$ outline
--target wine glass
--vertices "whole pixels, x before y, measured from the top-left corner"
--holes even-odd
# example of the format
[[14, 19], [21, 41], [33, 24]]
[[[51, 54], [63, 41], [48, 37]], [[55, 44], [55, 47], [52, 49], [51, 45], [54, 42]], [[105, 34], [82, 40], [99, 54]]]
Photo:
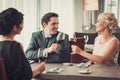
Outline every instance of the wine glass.
[[47, 57], [45, 56], [40, 56], [39, 58], [40, 62], [45, 62]]
[[[76, 38], [75, 34], [74, 33], [69, 39], [70, 46], [71, 45], [76, 45], [76, 41], [77, 43]], [[76, 54], [72, 52], [69, 54], [71, 54], [70, 63], [72, 64], [74, 60], [74, 57]]]
[[74, 34], [73, 33], [72, 37], [69, 37], [69, 41], [70, 45], [75, 45], [76, 41], [76, 35]]
[[58, 41], [56, 43], [60, 44], [64, 41], [65, 37], [65, 34], [61, 33], [59, 33], [56, 40]]
[[69, 41], [70, 45], [74, 45], [76, 41], [75, 38], [69, 38]]
[[84, 35], [85, 41], [86, 45], [88, 41], [88, 35]]
[[[45, 62], [48, 55], [45, 51], [43, 51], [43, 55], [41, 56], [38, 55], [38, 58], [39, 62]], [[41, 50], [40, 52], [40, 48], [38, 51], [38, 54], [40, 54]]]
[[[56, 38], [56, 42], [55, 43], [59, 45], [65, 40], [65, 34], [61, 33], [58, 33], [57, 37]], [[57, 47], [56, 46], [57, 50], [54, 52], [59, 53], [60, 53], [59, 50], [61, 48]]]

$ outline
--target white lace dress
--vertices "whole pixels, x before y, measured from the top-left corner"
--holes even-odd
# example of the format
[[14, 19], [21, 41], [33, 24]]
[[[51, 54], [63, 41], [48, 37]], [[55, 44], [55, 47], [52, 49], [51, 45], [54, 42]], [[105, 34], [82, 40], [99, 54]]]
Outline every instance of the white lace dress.
[[[97, 55], [101, 56], [105, 54], [104, 53], [107, 49], [109, 46], [112, 40], [117, 39], [116, 37], [111, 38], [109, 41], [104, 44], [100, 44], [101, 35], [99, 35], [96, 39], [94, 46], [93, 55]], [[117, 62], [118, 55], [119, 49], [118, 51], [119, 46], [118, 48], [119, 44], [119, 39], [118, 41], [118, 45], [116, 45], [116, 54], [111, 58], [107, 61], [106, 60], [105, 64], [116, 64]]]

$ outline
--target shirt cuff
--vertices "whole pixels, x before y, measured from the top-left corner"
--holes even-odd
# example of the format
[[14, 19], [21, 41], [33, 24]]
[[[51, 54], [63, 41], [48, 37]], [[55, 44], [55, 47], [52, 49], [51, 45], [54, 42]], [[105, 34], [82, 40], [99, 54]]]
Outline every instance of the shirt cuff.
[[43, 54], [43, 56], [48, 57], [48, 53], [47, 49], [48, 48], [44, 49]]
[[[48, 57], [48, 52], [46, 47], [43, 51], [43, 52], [41, 51], [41, 48], [38, 49], [38, 55], [37, 53], [39, 59], [40, 55], [41, 55], [42, 57], [43, 56]], [[42, 55], [40, 54], [42, 53], [40, 52], [44, 53]]]
[[38, 56], [38, 60], [40, 56], [40, 51], [41, 53], [40, 49], [39, 47], [37, 55]]

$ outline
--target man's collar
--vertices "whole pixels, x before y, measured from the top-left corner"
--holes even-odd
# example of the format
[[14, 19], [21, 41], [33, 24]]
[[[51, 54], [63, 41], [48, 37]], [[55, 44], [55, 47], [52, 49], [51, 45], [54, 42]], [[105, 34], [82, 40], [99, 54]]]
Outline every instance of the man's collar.
[[53, 35], [47, 36], [47, 35], [43, 29], [44, 33], [46, 39], [47, 37], [51, 38], [52, 36]]
[[47, 35], [43, 29], [43, 33], [45, 36], [45, 38], [50, 37], [57, 36], [59, 32], [60, 31], [56, 32], [58, 33], [50, 36], [47, 36]]

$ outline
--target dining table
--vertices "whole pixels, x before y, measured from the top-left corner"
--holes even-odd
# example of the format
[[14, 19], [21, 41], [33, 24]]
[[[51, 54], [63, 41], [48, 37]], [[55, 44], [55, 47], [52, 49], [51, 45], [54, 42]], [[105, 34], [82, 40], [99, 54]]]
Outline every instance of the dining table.
[[[87, 67], [81, 67], [77, 65], [81, 65], [81, 63], [77, 64], [79, 63], [75, 64], [71, 63], [46, 63], [45, 69], [46, 70], [34, 78], [31, 79], [34, 80], [120, 80], [120, 67], [119, 65], [105, 64], [96, 64], [98, 63], [89, 66]], [[56, 73], [48, 72], [53, 68], [62, 69], [62, 71], [58, 73]], [[33, 63], [31, 65], [33, 71], [40, 63]], [[86, 72], [87, 70], [87, 74]]]

